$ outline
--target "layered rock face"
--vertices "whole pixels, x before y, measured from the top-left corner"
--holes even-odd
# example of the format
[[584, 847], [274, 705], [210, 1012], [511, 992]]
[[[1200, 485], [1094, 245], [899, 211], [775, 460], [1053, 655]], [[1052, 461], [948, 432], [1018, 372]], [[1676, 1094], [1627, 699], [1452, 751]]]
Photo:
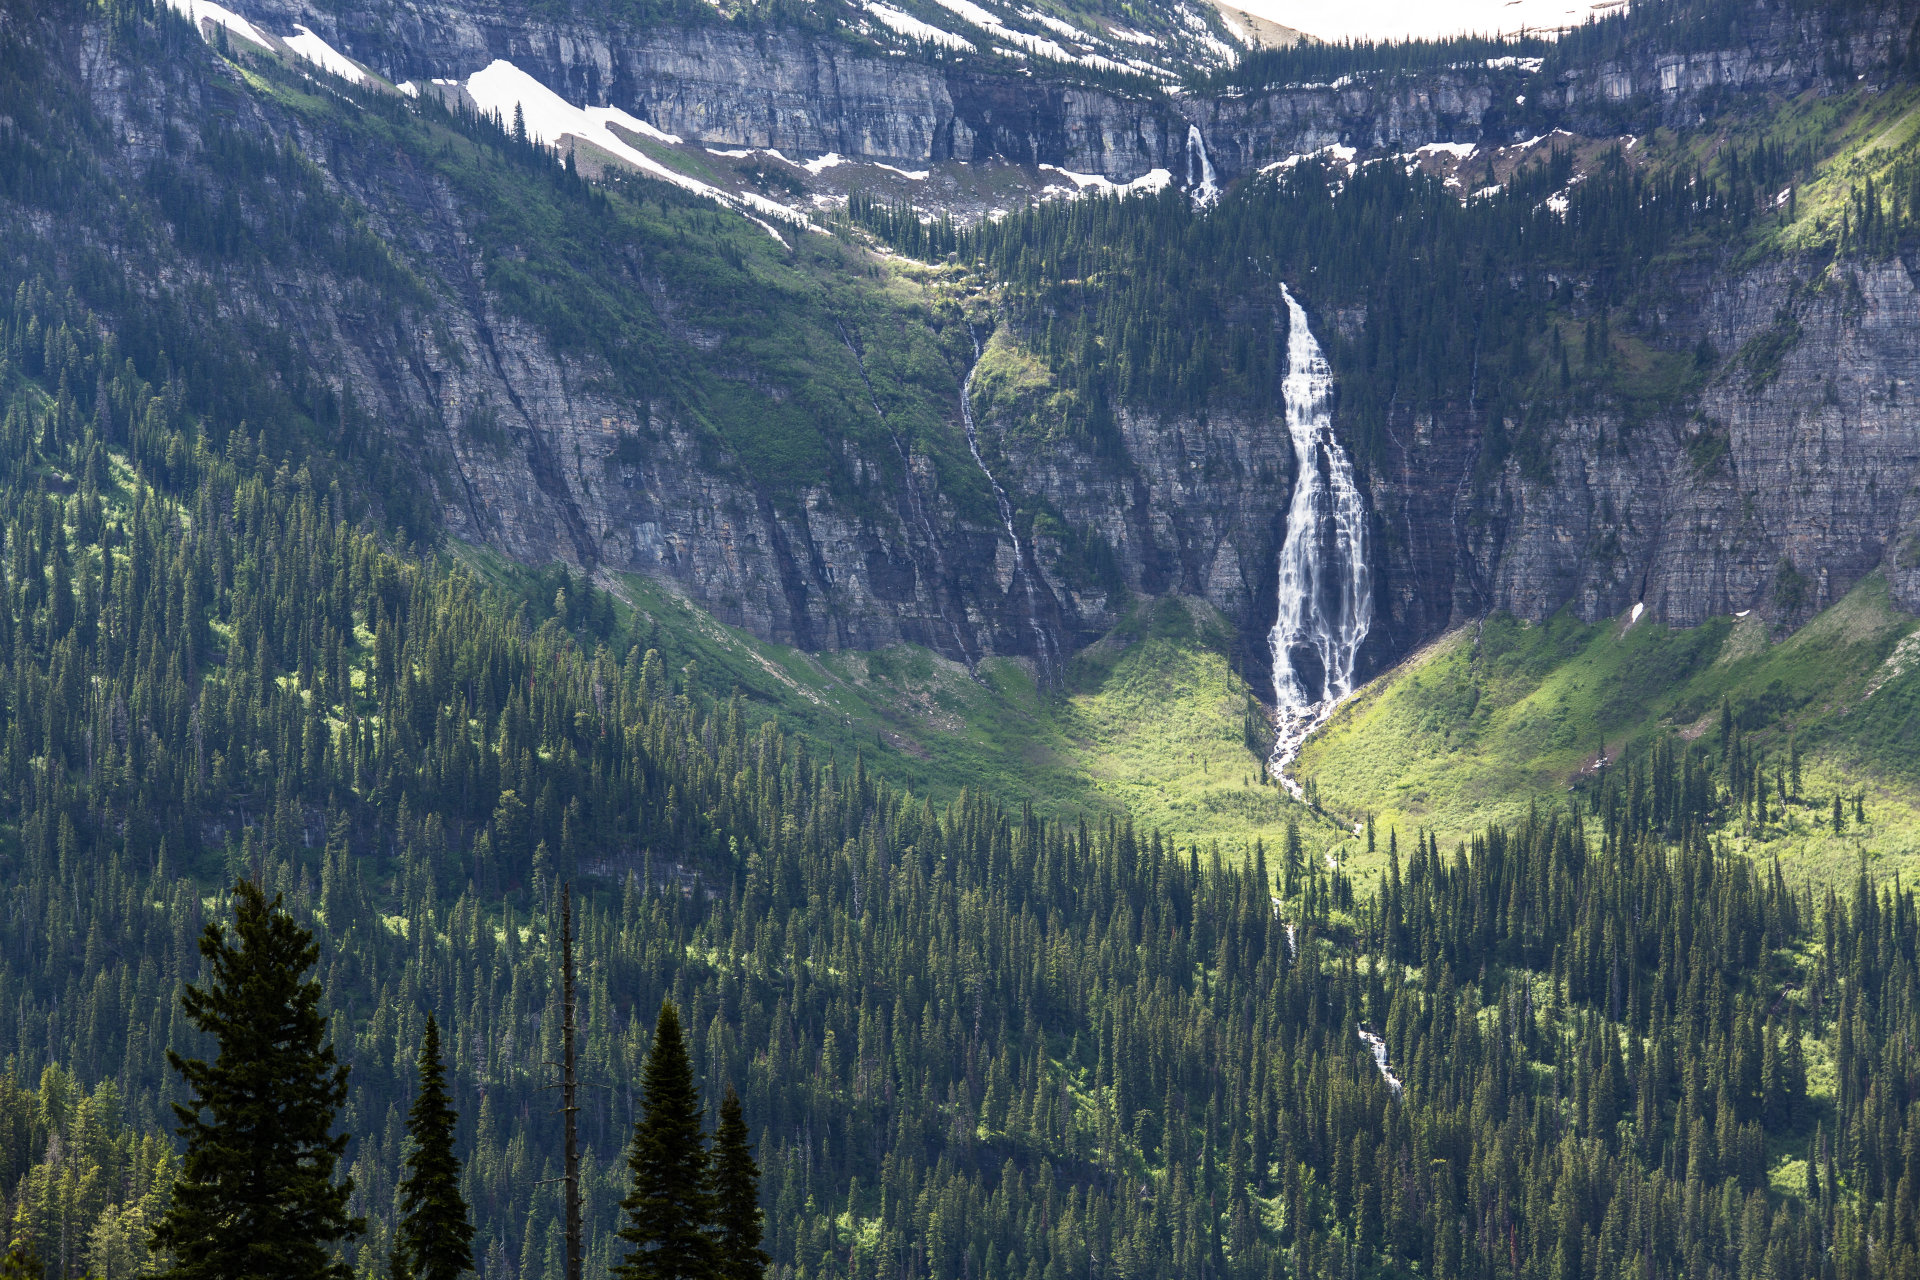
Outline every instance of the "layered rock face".
[[1676, 282], [1669, 299], [1679, 334], [1705, 336], [1724, 358], [1691, 410], [1636, 423], [1606, 412], [1575, 416], [1552, 429], [1545, 465], [1509, 460], [1490, 478], [1475, 479], [1482, 441], [1466, 417], [1408, 420], [1394, 433], [1394, 462], [1371, 480], [1387, 563], [1386, 602], [1397, 648], [1490, 608], [1539, 620], [1566, 606], [1588, 621], [1617, 615], [1637, 603], [1675, 626], [1750, 609], [1789, 625], [1836, 600], [1868, 573], [1885, 568], [1897, 602], [1920, 610], [1920, 484], [1920, 290], [1908, 265], [1895, 262], [1777, 263], [1726, 278], [1710, 274]]
[[841, 155], [904, 164], [989, 160], [1053, 165], [1127, 182], [1158, 166], [1186, 181], [1189, 125], [1198, 125], [1221, 179], [1234, 178], [1276, 158], [1338, 144], [1369, 150], [1407, 150], [1432, 141], [1505, 143], [1564, 127], [1592, 137], [1660, 124], [1686, 126], [1720, 109], [1731, 94], [1798, 93], [1884, 72], [1887, 56], [1908, 30], [1896, 9], [1835, 14], [1784, 7], [1755, 10], [1722, 49], [1676, 53], [1648, 39], [1608, 60], [1538, 75], [1525, 67], [1487, 65], [1345, 78], [1338, 84], [1291, 85], [1261, 92], [1133, 98], [1053, 80], [1043, 59], [1033, 75], [1010, 74], [965, 60], [938, 63], [893, 55], [817, 32], [742, 29], [728, 24], [595, 23], [508, 0], [400, 0], [321, 13], [304, 0], [236, 0], [235, 8], [278, 32], [309, 23], [343, 50], [395, 79], [463, 78], [496, 58], [510, 59], [577, 103], [619, 106], [690, 140], [723, 147], [773, 147], [793, 156]]
[[[1262, 668], [1294, 461], [1278, 411], [1172, 418], [1121, 406], [1116, 451], [1026, 433], [986, 413], [979, 427], [984, 454], [1018, 510], [1019, 558], [957, 446], [963, 358], [952, 358], [944, 453], [901, 437], [847, 463], [859, 491], [771, 492], [677, 411], [610, 393], [605, 370], [557, 351], [488, 296], [462, 208], [448, 192], [402, 166], [334, 174], [412, 261], [432, 266], [436, 301], [410, 337], [358, 324], [349, 287], [321, 276], [284, 280], [253, 301], [378, 417], [415, 426], [413, 452], [439, 497], [448, 529], [522, 559], [645, 573], [672, 584], [720, 618], [770, 638], [817, 649], [919, 642], [957, 658], [1068, 653], [1112, 625], [1130, 593], [1204, 596], [1238, 626], [1248, 670]], [[1377, 607], [1368, 660], [1375, 669], [1448, 625], [1497, 607], [1538, 619], [1566, 606], [1592, 620], [1641, 604], [1674, 624], [1750, 608], [1787, 622], [1807, 615], [1882, 565], [1907, 608], [1920, 602], [1920, 289], [1904, 264], [1786, 264], [1675, 281], [1663, 322], [1676, 343], [1708, 339], [1721, 360], [1698, 404], [1671, 418], [1629, 423], [1600, 411], [1554, 429], [1543, 461], [1481, 468], [1482, 424], [1466, 411], [1396, 421], [1386, 465], [1364, 479], [1375, 520]], [[1044, 84], [967, 80], [956, 70], [714, 29], [623, 40], [547, 26], [502, 8], [407, 5], [339, 18], [412, 34], [386, 58], [343, 31], [339, 43], [395, 75], [463, 74], [493, 55], [529, 60], [580, 99], [637, 102], [661, 126], [722, 143], [912, 159], [989, 152], [1127, 177], [1155, 163], [1184, 170], [1185, 112], [1204, 117], [1221, 172], [1342, 138], [1400, 147], [1489, 127], [1505, 83], [1466, 71], [1236, 99], [1142, 103]], [[1716, 54], [1569, 81], [1566, 111], [1656, 98], [1684, 111], [1697, 84], [1797, 84], [1826, 71], [1794, 61], [1731, 62]], [[1110, 552], [1111, 573], [1086, 572], [1088, 546]], [[277, 30], [314, 17], [290, 9], [263, 15]]]

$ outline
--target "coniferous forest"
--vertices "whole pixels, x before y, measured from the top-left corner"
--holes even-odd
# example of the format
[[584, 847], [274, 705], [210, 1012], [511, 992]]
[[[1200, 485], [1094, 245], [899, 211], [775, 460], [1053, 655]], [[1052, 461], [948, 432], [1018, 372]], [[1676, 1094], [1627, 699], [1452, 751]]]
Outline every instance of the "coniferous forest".
[[[1363, 884], [1292, 825], [1284, 842], [1201, 846], [1128, 821], [1047, 817], [980, 790], [926, 795], [869, 766], [862, 742], [796, 734], [583, 574], [548, 569], [536, 597], [452, 554], [371, 423], [280, 367], [250, 382], [100, 279], [75, 291], [44, 261], [7, 258], [0, 331], [0, 1276], [481, 1280], [1305, 1280], [1399, 1276], [1509, 1280], [1850, 1280], [1920, 1274], [1920, 898], [1866, 864], [1829, 883], [1730, 850], [1725, 836], [1789, 789], [1724, 708], [1719, 731], [1601, 760], [1590, 779], [1463, 843], [1365, 824], [1386, 874]], [[1001, 280], [1005, 319], [1071, 394], [1073, 428], [1110, 444], [1119, 403], [1197, 412], [1271, 393], [1280, 280], [1365, 315], [1328, 334], [1354, 453], [1364, 460], [1397, 411], [1464, 399], [1489, 424], [1491, 465], [1529, 453], [1568, 405], [1601, 398], [1637, 412], [1608, 324], [1633, 314], [1662, 256], [1712, 236], [1735, 245], [1794, 216], [1773, 193], [1810, 172], [1810, 156], [1767, 143], [1650, 176], [1605, 155], [1576, 183], [1564, 151], [1475, 203], [1397, 165], [1331, 176], [1306, 162], [1203, 214], [1184, 194], [1041, 205], [965, 229], [866, 198], [844, 220], [912, 255]], [[1854, 196], [1831, 254], [1894, 252], [1920, 216], [1920, 168]], [[414, 288], [361, 226], [289, 230], [340, 255], [371, 294]], [[219, 263], [246, 224], [204, 212], [154, 167], [151, 196], [183, 206], [183, 249]], [[0, 176], [10, 197], [81, 201], [0, 121]], [[1321, 49], [1248, 61], [1243, 80], [1345, 66], [1371, 51]], [[609, 198], [525, 142], [512, 155], [585, 207]], [[232, 166], [305, 191], [305, 164], [233, 142]], [[1651, 335], [1683, 393], [1723, 358]], [[1560, 273], [1577, 260], [1598, 280], [1576, 300]], [[150, 6], [123, 3], [113, 21], [152, 25]]]
[[[16, 393], [6, 415], [3, 750], [11, 898], [0, 931], [10, 1002], [0, 1146], [12, 1246], [58, 1276], [233, 1273], [195, 1251], [228, 1178], [193, 1146], [235, 1064], [222, 1065], [251, 980], [299, 990], [288, 1064], [316, 1116], [286, 1128], [339, 1266], [358, 1274], [562, 1276], [566, 1268], [558, 890], [577, 884], [579, 1139], [586, 1267], [632, 1275], [783, 1273], [808, 1276], [1903, 1275], [1916, 1264], [1920, 1113], [1912, 1110], [1920, 916], [1912, 891], [1865, 876], [1837, 894], [1716, 850], [1709, 820], [1755, 790], [1737, 734], [1623, 764], [1569, 806], [1448, 851], [1415, 832], [1380, 832], [1392, 870], [1371, 896], [1302, 848], [1181, 848], [1123, 823], [1060, 826], [970, 795], [936, 806], [708, 691], [586, 604], [530, 628], [523, 609], [450, 564], [405, 553], [339, 518], [340, 499], [233, 429], [223, 445], [48, 291], [20, 290], [6, 323]], [[678, 1270], [628, 1258], [636, 1239], [674, 1236]], [[741, 1192], [757, 1171], [763, 1238]]]

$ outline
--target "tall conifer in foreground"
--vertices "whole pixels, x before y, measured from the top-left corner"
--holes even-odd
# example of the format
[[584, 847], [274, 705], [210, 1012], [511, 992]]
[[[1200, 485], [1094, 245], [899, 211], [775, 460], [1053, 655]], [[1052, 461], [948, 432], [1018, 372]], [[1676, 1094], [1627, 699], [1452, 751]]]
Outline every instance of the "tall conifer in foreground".
[[701, 1126], [702, 1111], [675, 1005], [664, 1000], [643, 1074], [643, 1109], [635, 1127], [628, 1161], [633, 1177], [631, 1190], [620, 1206], [626, 1218], [618, 1234], [629, 1247], [625, 1258], [612, 1271], [623, 1280], [713, 1280], [718, 1275], [716, 1242], [709, 1229], [716, 1212], [706, 1138]]
[[326, 1042], [326, 1017], [320, 1010], [321, 984], [302, 977], [320, 956], [312, 935], [285, 914], [278, 894], [270, 905], [256, 884], [241, 880], [234, 887], [235, 920], [231, 931], [209, 922], [198, 944], [207, 966], [204, 982], [184, 989], [181, 1002], [189, 1019], [219, 1046], [213, 1063], [167, 1055], [191, 1090], [191, 1106], [173, 1105], [187, 1149], [168, 1210], [154, 1228], [154, 1245], [173, 1252], [170, 1276], [180, 1280], [348, 1280], [353, 1271], [329, 1246], [364, 1229], [364, 1221], [347, 1214], [352, 1178], [333, 1179], [349, 1136], [332, 1132], [338, 1111], [346, 1100], [348, 1071]]
[[460, 1165], [454, 1151], [454, 1130], [457, 1117], [449, 1099], [436, 1019], [428, 1014], [419, 1060], [419, 1091], [408, 1113], [407, 1131], [414, 1147], [406, 1162], [408, 1172], [400, 1186], [402, 1215], [394, 1248], [396, 1274], [402, 1268], [414, 1280], [453, 1280], [474, 1268], [471, 1245], [474, 1229], [459, 1187]]
[[763, 1217], [759, 1197], [759, 1171], [753, 1155], [739, 1097], [730, 1084], [725, 1091], [715, 1141], [714, 1160], [718, 1269], [721, 1280], [761, 1280], [771, 1259], [761, 1246]]

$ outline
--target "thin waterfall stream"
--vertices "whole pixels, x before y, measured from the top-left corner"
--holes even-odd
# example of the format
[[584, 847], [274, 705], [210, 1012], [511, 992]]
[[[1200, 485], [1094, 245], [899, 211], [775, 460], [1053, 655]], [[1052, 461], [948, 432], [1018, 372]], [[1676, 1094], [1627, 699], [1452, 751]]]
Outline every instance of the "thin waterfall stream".
[[1268, 770], [1298, 799], [1304, 800], [1304, 787], [1287, 773], [1305, 741], [1353, 691], [1357, 659], [1371, 624], [1372, 596], [1366, 544], [1366, 513], [1350, 460], [1331, 429], [1332, 372], [1299, 303], [1283, 285], [1282, 294], [1288, 309], [1287, 371], [1282, 385], [1285, 415], [1298, 469], [1278, 564], [1278, 611], [1269, 639], [1273, 662], [1276, 736]]
[[1203, 134], [1197, 124], [1190, 124], [1187, 149], [1188, 171], [1188, 184], [1196, 202], [1203, 206], [1211, 204], [1219, 198], [1219, 192], [1215, 172], [1206, 148]]
[[1058, 665], [1055, 641], [1041, 622], [1032, 577], [1028, 570], [1025, 550], [1016, 529], [1011, 502], [985, 462], [979, 447], [976, 425], [971, 406], [971, 389], [982, 357], [982, 347], [970, 322], [968, 332], [974, 351], [974, 359], [961, 386], [960, 403], [965, 434], [972, 456], [994, 495], [1003, 526], [1014, 551], [1014, 575], [1023, 590], [1028, 623], [1035, 637], [1035, 655], [1043, 684], [1050, 684]]

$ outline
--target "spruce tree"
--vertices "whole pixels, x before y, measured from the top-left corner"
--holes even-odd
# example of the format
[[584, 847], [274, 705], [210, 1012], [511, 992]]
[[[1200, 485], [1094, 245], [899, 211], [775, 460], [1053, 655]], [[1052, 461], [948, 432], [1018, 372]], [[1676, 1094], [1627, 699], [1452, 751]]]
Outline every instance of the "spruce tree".
[[364, 1229], [364, 1221], [347, 1214], [353, 1181], [333, 1177], [349, 1136], [333, 1133], [336, 1115], [346, 1100], [348, 1071], [327, 1043], [320, 982], [302, 977], [320, 957], [312, 935], [285, 914], [278, 894], [270, 905], [257, 885], [243, 880], [234, 885], [235, 918], [231, 933], [217, 922], [207, 924], [198, 945], [208, 967], [204, 984], [187, 986], [180, 997], [187, 1017], [219, 1046], [213, 1063], [167, 1054], [191, 1090], [191, 1105], [173, 1104], [186, 1150], [169, 1207], [154, 1229], [154, 1245], [173, 1252], [173, 1280], [279, 1280], [349, 1280], [353, 1271], [330, 1247]]
[[706, 1138], [702, 1128], [702, 1111], [676, 1008], [670, 1000], [663, 1001], [651, 1048], [643, 1070], [642, 1113], [636, 1122], [630, 1152], [631, 1190], [620, 1206], [626, 1218], [618, 1236], [630, 1246], [624, 1259], [612, 1272], [623, 1280], [714, 1280], [718, 1274], [716, 1241], [710, 1230], [716, 1210]]
[[394, 1248], [397, 1271], [402, 1264], [412, 1280], [452, 1280], [475, 1268], [470, 1247], [474, 1231], [459, 1185], [460, 1165], [454, 1153], [454, 1129], [457, 1116], [449, 1099], [436, 1019], [428, 1014], [419, 1060], [419, 1090], [408, 1113], [407, 1132], [414, 1148], [406, 1160], [408, 1173], [401, 1183], [401, 1219]]
[[714, 1177], [717, 1211], [718, 1274], [722, 1280], [761, 1280], [771, 1259], [761, 1246], [763, 1217], [759, 1198], [759, 1171], [753, 1155], [739, 1097], [730, 1084], [723, 1097], [714, 1153]]

